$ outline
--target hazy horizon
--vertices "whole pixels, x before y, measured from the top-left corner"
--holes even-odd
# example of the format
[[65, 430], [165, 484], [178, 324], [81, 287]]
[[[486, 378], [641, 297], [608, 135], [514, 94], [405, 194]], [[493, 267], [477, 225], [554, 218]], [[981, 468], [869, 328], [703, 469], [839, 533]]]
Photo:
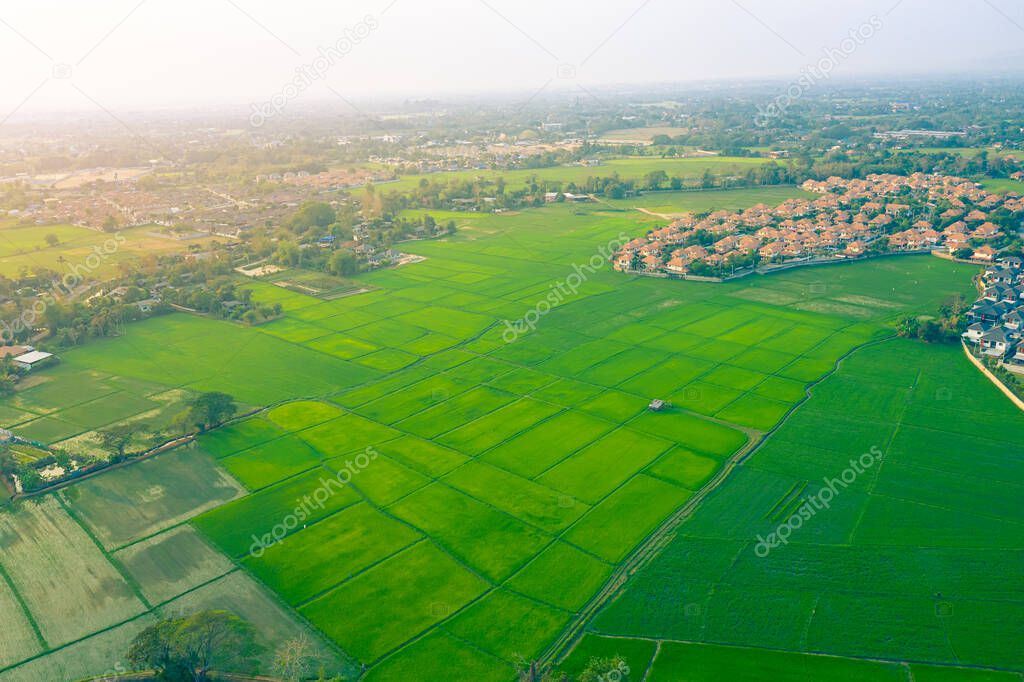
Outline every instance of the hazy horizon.
[[335, 100], [346, 107], [360, 99], [523, 92], [534, 98], [565, 91], [589, 97], [591, 90], [629, 82], [631, 86], [712, 81], [795, 79], [823, 59], [831, 59], [830, 82], [862, 77], [930, 76], [1017, 72], [1024, 25], [1024, 3], [1001, 0], [890, 0], [849, 2], [841, 6], [765, 0], [667, 2], [662, 0], [543, 3], [514, 3], [509, 0], [357, 1], [342, 7], [318, 0], [289, 4], [252, 0], [168, 3], [164, 0], [107, 1], [87, 4], [45, 1], [0, 9], [0, 57], [5, 65], [0, 101], [0, 121], [20, 121], [36, 112], [117, 112], [221, 106], [238, 107], [264, 106], [274, 100], [307, 105]]

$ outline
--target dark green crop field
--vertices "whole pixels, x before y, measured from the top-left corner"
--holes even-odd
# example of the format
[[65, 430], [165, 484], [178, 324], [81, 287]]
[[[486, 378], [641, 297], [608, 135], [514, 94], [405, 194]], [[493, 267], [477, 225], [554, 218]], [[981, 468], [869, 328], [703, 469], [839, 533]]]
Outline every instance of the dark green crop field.
[[[963, 359], [960, 348], [922, 346], [910, 341], [889, 341], [855, 352], [834, 375], [815, 387], [813, 396], [704, 503], [662, 554], [631, 581], [624, 594], [598, 616], [591, 626], [600, 633], [689, 642], [757, 647], [731, 650], [682, 644], [661, 651], [652, 679], [706, 679], [674, 675], [669, 670], [685, 660], [698, 661], [710, 671], [744, 660], [754, 672], [769, 656], [787, 668], [785, 655], [760, 648], [862, 658], [920, 661], [1016, 670], [1024, 668], [1018, 633], [1024, 630], [1024, 591], [1019, 580], [1024, 554], [1024, 485], [1024, 420], [1017, 409]], [[802, 658], [823, 663], [817, 679], [888, 679], [886, 671], [828, 672], [834, 659]], [[787, 535], [784, 542], [760, 544], [773, 532]], [[802, 516], [797, 510], [813, 497], [827, 505], [810, 505]], [[718, 663], [710, 661], [711, 652], [723, 652]]]

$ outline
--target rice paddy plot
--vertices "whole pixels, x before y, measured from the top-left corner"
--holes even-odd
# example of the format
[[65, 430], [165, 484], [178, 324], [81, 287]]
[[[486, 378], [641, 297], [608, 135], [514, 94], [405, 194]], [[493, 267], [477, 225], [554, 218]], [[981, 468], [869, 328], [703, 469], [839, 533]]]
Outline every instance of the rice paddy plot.
[[297, 433], [298, 437], [313, 447], [325, 458], [334, 457], [374, 448], [379, 445], [402, 435], [399, 431], [352, 413], [348, 413], [336, 419], [306, 429]]
[[[43, 646], [39, 640], [28, 616], [22, 608], [14, 591], [5, 580], [0, 580], [0, 614], [3, 614], [2, 619], [3, 627], [0, 631], [0, 670], [42, 652]], [[4, 677], [0, 672], [0, 680]]]
[[201, 585], [235, 570], [235, 566], [229, 559], [212, 548], [189, 526], [180, 526], [129, 546], [112, 555], [137, 585], [149, 603], [155, 605], [163, 603]]
[[528, 478], [536, 477], [578, 450], [614, 428], [612, 423], [575, 411], [567, 411], [543, 422], [482, 455], [481, 460]]
[[426, 636], [411, 643], [398, 654], [382, 661], [368, 672], [365, 679], [369, 682], [402, 682], [419, 677], [430, 679], [442, 679], [454, 669], [476, 682], [505, 682], [514, 671], [511, 665], [452, 635], [442, 629], [435, 629]]
[[224, 457], [285, 435], [286, 431], [260, 417], [254, 417], [231, 424], [203, 434], [199, 438], [199, 443], [203, 449], [218, 458]]
[[500, 408], [491, 413], [438, 437], [438, 442], [464, 453], [474, 456], [502, 443], [508, 439], [553, 416], [561, 411], [560, 406], [525, 398]]
[[570, 614], [506, 590], [499, 589], [490, 593], [467, 608], [443, 626], [445, 630], [489, 653], [513, 664], [521, 659], [534, 660], [548, 642], [555, 638], [570, 618]]
[[292, 434], [253, 447], [219, 460], [219, 464], [250, 490], [260, 489], [294, 475], [318, 466], [321, 460], [321, 456], [304, 441]]
[[640, 474], [628, 482], [595, 507], [565, 534], [565, 539], [611, 562], [620, 561], [643, 538], [691, 496], [690, 492], [665, 482]]
[[454, 471], [443, 479], [445, 483], [477, 499], [546, 531], [555, 533], [567, 527], [588, 510], [589, 506], [558, 491], [495, 467], [479, 462], [470, 462]]
[[[367, 466], [358, 471], [358, 479], [353, 481], [353, 485], [370, 501], [377, 505], [386, 506], [427, 485], [431, 482], [430, 478], [403, 464], [384, 455], [378, 454], [369, 458]], [[346, 469], [352, 470], [351, 460], [342, 462], [342, 457], [326, 461], [326, 466], [339, 472]]]
[[384, 454], [429, 477], [435, 478], [445, 474], [467, 461], [468, 457], [460, 452], [414, 436], [405, 436], [398, 439], [379, 446], [379, 450]]
[[612, 566], [592, 555], [564, 542], [558, 541], [549, 546], [509, 580], [506, 585], [511, 589], [564, 610], [575, 612], [583, 606], [606, 580], [612, 571]]
[[672, 447], [670, 442], [626, 428], [620, 428], [592, 443], [555, 466], [538, 478], [538, 482], [555, 489], [572, 498], [595, 504], [631, 477]]
[[343, 411], [328, 403], [317, 401], [293, 401], [274, 407], [265, 413], [265, 418], [287, 431], [296, 431], [325, 422], [342, 415]]
[[158, 621], [153, 615], [145, 614], [118, 626], [104, 630], [44, 655], [27, 661], [0, 673], [1, 682], [37, 682], [41, 680], [80, 680], [98, 676], [118, 675], [126, 666], [118, 666], [135, 636], [148, 626]]
[[425, 438], [432, 439], [492, 412], [505, 405], [514, 401], [516, 396], [484, 386], [480, 386], [416, 414], [395, 424], [397, 428]]
[[329, 469], [318, 468], [291, 478], [281, 483], [220, 506], [193, 519], [192, 524], [229, 556], [242, 556], [278, 542], [306, 524], [314, 522], [359, 501], [361, 496], [350, 486], [343, 485]]
[[834, 682], [851, 682], [865, 680], [881, 682], [901, 682], [907, 678], [903, 667], [897, 664], [818, 656], [801, 655], [796, 653], [684, 643], [667, 642], [663, 644], [651, 668], [651, 679], [655, 682], [710, 682], [723, 679], [751, 682], [768, 678], [782, 682], [799, 682], [810, 679]]
[[[299, 612], [360, 661], [367, 663], [374, 661], [460, 609], [487, 590], [487, 583], [428, 542], [420, 542], [407, 550], [379, 564], [299, 608]], [[339, 613], [347, 614], [346, 618], [336, 618]]]
[[655, 642], [648, 640], [600, 637], [596, 635], [588, 634], [579, 641], [567, 658], [556, 667], [560, 670], [574, 676], [579, 676], [593, 658], [609, 659], [621, 658], [629, 671], [623, 678], [630, 681], [642, 679], [641, 675], [646, 671], [655, 654], [657, 646]]
[[239, 483], [217, 466], [209, 455], [197, 448], [183, 447], [172, 452], [106, 473], [65, 489], [60, 493], [74, 513], [83, 520], [106, 548], [112, 549], [155, 533], [236, 498], [245, 493]]
[[441, 483], [435, 483], [408, 496], [389, 508], [390, 513], [426, 533], [458, 559], [492, 581], [503, 581], [550, 542], [551, 537], [539, 529]]
[[287, 542], [272, 546], [257, 556], [246, 557], [243, 562], [254, 574], [292, 605], [298, 605], [319, 595], [422, 538], [419, 533], [373, 509], [369, 505], [361, 503], [338, 512], [290, 537]]
[[15, 509], [0, 511], [0, 544], [3, 548], [0, 565], [31, 614], [44, 641], [51, 647], [62, 645], [143, 613], [147, 609], [115, 568], [107, 562], [101, 550], [53, 496], [20, 504]]

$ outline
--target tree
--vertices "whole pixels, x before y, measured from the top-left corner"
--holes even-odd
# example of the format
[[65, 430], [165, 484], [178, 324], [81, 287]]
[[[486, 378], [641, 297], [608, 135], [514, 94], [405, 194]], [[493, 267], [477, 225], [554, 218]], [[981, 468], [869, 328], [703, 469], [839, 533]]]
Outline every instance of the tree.
[[301, 233], [312, 227], [325, 227], [337, 221], [337, 216], [333, 208], [328, 204], [320, 202], [308, 202], [301, 207], [291, 218], [288, 223], [288, 227], [294, 231]]
[[965, 260], [970, 259], [973, 254], [973, 249], [967, 248], [960, 248], [953, 251], [952, 256], [955, 258]]
[[295, 266], [300, 263], [302, 254], [300, 248], [296, 243], [289, 241], [281, 241], [275, 253], [275, 260], [282, 265]]
[[932, 319], [926, 319], [919, 324], [917, 334], [919, 339], [927, 343], [933, 343], [942, 341], [945, 335], [942, 328], [939, 323]]
[[155, 671], [157, 679], [176, 682], [205, 682], [214, 668], [224, 671], [241, 671], [251, 669], [260, 650], [255, 640], [255, 632], [251, 625], [226, 611], [210, 610], [175, 618], [166, 619], [146, 628], [134, 638], [127, 655], [132, 664]]
[[104, 448], [115, 452], [118, 457], [123, 457], [126, 449], [131, 442], [135, 429], [134, 425], [126, 424], [119, 424], [107, 428], [100, 432], [101, 441]]
[[354, 254], [346, 250], [339, 250], [332, 254], [328, 262], [328, 269], [330, 273], [337, 276], [348, 277], [356, 274], [358, 270], [358, 264]]
[[209, 427], [220, 423], [234, 414], [237, 408], [232, 396], [219, 392], [208, 392], [199, 395], [190, 402], [187, 420], [201, 431], [205, 431]]
[[655, 170], [646, 174], [645, 179], [645, 183], [648, 189], [655, 190], [659, 189], [661, 185], [668, 181], [668, 174], [663, 170]]
[[43, 238], [48, 246], [53, 247], [57, 246], [60, 242], [59, 238], [55, 233], [49, 233]]
[[106, 232], [112, 232], [116, 231], [118, 227], [118, 223], [116, 218], [112, 215], [108, 215], [105, 219], [102, 224], [102, 230]]
[[906, 338], [913, 338], [917, 337], [920, 323], [917, 317], [909, 315], [905, 315], [898, 319], [896, 326], [896, 330], [899, 337]]
[[286, 641], [277, 649], [274, 658], [273, 667], [276, 676], [287, 682], [296, 682], [307, 678], [316, 660], [315, 652], [308, 638], [304, 636]]

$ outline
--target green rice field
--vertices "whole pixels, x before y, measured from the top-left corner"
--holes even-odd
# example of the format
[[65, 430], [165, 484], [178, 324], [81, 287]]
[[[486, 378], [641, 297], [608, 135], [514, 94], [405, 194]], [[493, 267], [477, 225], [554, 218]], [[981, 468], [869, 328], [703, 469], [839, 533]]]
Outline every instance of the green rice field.
[[[0, 525], [59, 523], [69, 541], [59, 546], [0, 534], [0, 603], [13, 603], [0, 681], [40, 674], [102, 674], [105, 668], [72, 652], [85, 641], [115, 652], [147, 621], [170, 609], [222, 603], [252, 620], [265, 639], [312, 632], [329, 667], [375, 681], [422, 679], [511, 680], [514, 661], [537, 659], [576, 621], [616, 570], [684, 505], [700, 503], [678, 535], [587, 628], [649, 653], [652, 679], [710, 679], [732, 657], [706, 645], [834, 656], [805, 663], [825, 679], [855, 679], [861, 656], [887, 660], [878, 670], [903, 667], [903, 644], [914, 642], [916, 662], [1024, 668], [1005, 637], [992, 636], [992, 621], [1019, 617], [1012, 586], [942, 581], [990, 560], [1008, 568], [1021, 551], [1011, 462], [979, 455], [985, 444], [1004, 454], [1018, 452], [1019, 423], [955, 352], [887, 342], [848, 356], [837, 374], [818, 384], [854, 348], [891, 336], [892, 322], [903, 312], [930, 313], [950, 294], [970, 295], [973, 267], [921, 255], [811, 268], [713, 285], [619, 275], [590, 257], [609, 241], [641, 234], [659, 220], [625, 206], [555, 205], [514, 215], [464, 215], [456, 238], [402, 244], [425, 261], [362, 276], [368, 292], [328, 301], [261, 282], [251, 282], [256, 300], [282, 304], [285, 317], [255, 328], [175, 313], [131, 325], [125, 335], [69, 350], [49, 379], [0, 403], [0, 413], [57, 441], [124, 414], [126, 399], [219, 390], [263, 411], [201, 436], [197, 444], [98, 476], [41, 499], [52, 519], [28, 502], [0, 512]], [[818, 524], [762, 563], [741, 551], [801, 486], [828, 473], [844, 453], [906, 444], [907, 455], [886, 459], [877, 489], [850, 490]], [[674, 194], [661, 199], [680, 211], [778, 201], [784, 189]], [[58, 608], [41, 597], [63, 577], [38, 568], [48, 561], [110, 577], [111, 597], [104, 601], [86, 581]], [[988, 411], [978, 431], [937, 433], [933, 425]], [[840, 584], [870, 565], [890, 567], [859, 591]], [[955, 466], [927, 461], [931, 445], [970, 454]], [[945, 385], [965, 400], [935, 405], [923, 399]], [[700, 658], [706, 676], [680, 677], [675, 663]], [[580, 280], [556, 305], [540, 306], [572, 274]], [[851, 632], [845, 621], [892, 626], [892, 633]], [[896, 550], [919, 545], [926, 526], [934, 528], [928, 549], [901, 557]], [[86, 609], [90, 617], [62, 623], [54, 608]], [[927, 621], [939, 602], [953, 604], [954, 619]], [[534, 329], [510, 335], [506, 321], [535, 320]], [[662, 413], [646, 409], [655, 397], [672, 402]], [[700, 603], [700, 626], [680, 616]], [[985, 494], [992, 508], [978, 512], [969, 505]], [[935, 526], [928, 514], [939, 506], [950, 512]], [[815, 396], [789, 416], [811, 385]], [[958, 535], [972, 522], [969, 542]]]
[[[838, 656], [988, 668], [977, 679], [1018, 679], [1024, 660], [1013, 636], [1024, 624], [1024, 597], [1017, 583], [1024, 544], [1024, 518], [1020, 504], [1024, 423], [1018, 410], [964, 359], [958, 347], [927, 347], [910, 341], [888, 341], [856, 352], [831, 376], [814, 389], [813, 396], [694, 513], [663, 553], [629, 582], [623, 594], [599, 613], [589, 626], [596, 633], [677, 642], [670, 655], [664, 646], [652, 670], [652, 679], [714, 679], [714, 671], [737, 670], [740, 679], [754, 679], [758, 671], [779, 668], [778, 679], [906, 679], [905, 671], [876, 668], [841, 671]], [[829, 506], [791, 520], [802, 501], [831, 483], [837, 493], [817, 497]], [[784, 522], [792, 529], [785, 543], [774, 546], [758, 544]], [[914, 674], [914, 679], [963, 679], [938, 666]], [[707, 671], [705, 678], [671, 672], [693, 664]], [[876, 460], [858, 476], [851, 463]]]

